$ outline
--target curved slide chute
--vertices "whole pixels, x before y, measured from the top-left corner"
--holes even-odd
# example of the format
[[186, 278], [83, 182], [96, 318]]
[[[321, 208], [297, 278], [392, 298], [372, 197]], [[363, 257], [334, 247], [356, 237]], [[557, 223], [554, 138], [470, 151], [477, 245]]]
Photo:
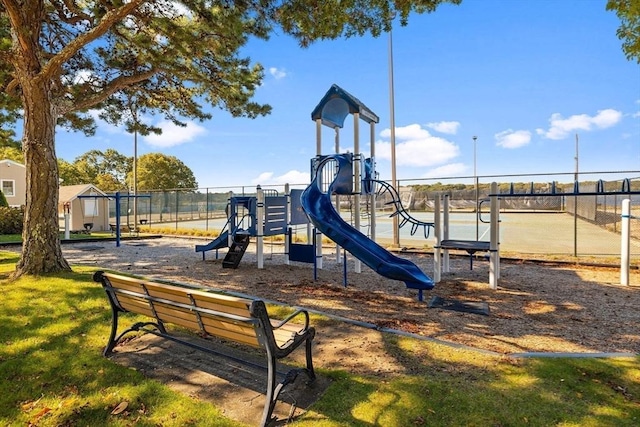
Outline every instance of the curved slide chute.
[[338, 162], [340, 168], [349, 160], [339, 155], [326, 157], [317, 169], [316, 177], [304, 191], [301, 196], [302, 205], [315, 227], [328, 237], [379, 274], [393, 280], [404, 281], [408, 288], [417, 289], [419, 293], [418, 298], [422, 301], [422, 291], [432, 289], [434, 285], [434, 281], [412, 262], [394, 255], [343, 220], [333, 206], [331, 200], [332, 188], [335, 182], [330, 185], [327, 193], [322, 192], [319, 186], [318, 179], [321, 175], [322, 167], [326, 162], [333, 159]]
[[425, 239], [429, 237], [430, 228], [436, 225], [432, 222], [427, 222], [419, 220], [410, 215], [410, 214], [403, 206], [399, 194], [395, 188], [385, 181], [375, 180], [372, 179], [371, 182], [380, 185], [380, 190], [378, 191], [378, 195], [387, 191], [390, 195], [392, 200], [386, 204], [394, 204], [395, 211], [389, 217], [397, 216], [402, 219], [399, 223], [399, 228], [401, 228], [410, 223], [411, 227], [410, 232], [412, 236], [422, 227]]

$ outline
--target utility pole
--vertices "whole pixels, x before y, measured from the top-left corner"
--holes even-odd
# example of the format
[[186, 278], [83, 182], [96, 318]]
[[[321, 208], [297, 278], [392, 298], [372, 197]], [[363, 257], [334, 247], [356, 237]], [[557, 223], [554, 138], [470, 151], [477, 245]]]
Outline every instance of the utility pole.
[[[396, 152], [395, 129], [394, 83], [393, 66], [393, 50], [392, 31], [389, 31], [388, 46], [389, 78], [390, 113], [390, 133], [391, 155], [391, 176], [392, 186], [400, 196], [400, 190], [398, 187], [396, 172]], [[400, 247], [399, 238], [399, 224], [398, 215], [393, 215], [393, 247]]]
[[[575, 163], [574, 186], [574, 191], [577, 192], [579, 188], [578, 184], [579, 178], [579, 138], [577, 133], [575, 136]], [[574, 257], [577, 257], [578, 251], [577, 224], [578, 198], [577, 193], [574, 197]]]

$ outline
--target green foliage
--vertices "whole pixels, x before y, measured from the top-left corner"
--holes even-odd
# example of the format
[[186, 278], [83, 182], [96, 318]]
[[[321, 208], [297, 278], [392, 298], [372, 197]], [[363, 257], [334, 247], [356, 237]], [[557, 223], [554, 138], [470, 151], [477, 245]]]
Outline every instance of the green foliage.
[[470, 188], [474, 188], [472, 185], [468, 186], [464, 184], [442, 184], [441, 182], [437, 182], [434, 184], [426, 184], [416, 185], [410, 186], [416, 191], [436, 192], [466, 190]]
[[76, 158], [74, 163], [79, 172], [85, 176], [90, 182], [94, 182], [99, 175], [112, 174], [115, 180], [124, 184], [126, 175], [132, 169], [132, 158], [121, 154], [114, 149], [107, 149], [103, 151], [93, 149]]
[[640, 65], [640, 1], [636, 0], [608, 0], [606, 7], [607, 11], [614, 11], [622, 22], [617, 31], [617, 37], [623, 41], [622, 49], [628, 60], [635, 60]]
[[0, 207], [9, 207], [8, 203], [4, 194], [0, 189]]
[[97, 187], [103, 191], [108, 192], [115, 192], [125, 190], [126, 186], [120, 181], [116, 178], [114, 174], [107, 173], [98, 175], [93, 182]]
[[[133, 158], [125, 156], [113, 149], [108, 149], [103, 152], [99, 150], [91, 150], [75, 159], [73, 163], [58, 159], [58, 165], [63, 185], [86, 184], [93, 184], [103, 191], [108, 192], [122, 191], [133, 187]], [[152, 190], [185, 188], [192, 189], [198, 187], [192, 170], [176, 157], [157, 153], [149, 153], [138, 158], [138, 190]]]
[[[138, 159], [137, 171], [138, 185], [138, 190], [178, 189], [195, 189], [198, 185], [192, 172], [184, 163], [174, 156], [170, 156], [159, 153], [150, 153], [142, 156]], [[129, 180], [131, 183], [132, 179], [130, 174]]]
[[58, 158], [57, 160], [58, 162], [59, 178], [61, 181], [61, 185], [66, 186], [92, 183], [86, 176], [79, 171], [75, 164], [70, 163], [63, 159]]
[[[251, 101], [256, 89], [260, 86], [264, 73], [263, 66], [242, 55], [241, 50], [250, 38], [268, 39], [270, 32], [283, 31], [297, 39], [301, 46], [307, 46], [317, 40], [359, 36], [368, 33], [377, 36], [391, 28], [392, 19], [398, 16], [402, 25], [406, 25], [411, 12], [424, 13], [432, 12], [442, 3], [460, 4], [461, 0], [435, 0], [344, 2], [332, 0], [322, 2], [292, 1], [231, 2], [218, 0], [205, 4], [198, 0], [185, 0], [177, 7], [163, 0], [120, 2], [86, 1], [80, 9], [69, 8], [64, 0], [50, 0], [31, 5], [30, 12], [20, 19], [9, 19], [11, 8], [4, 8], [0, 2], [0, 87], [10, 89], [0, 92], [0, 112], [6, 112], [5, 121], [0, 115], [0, 124], [15, 122], [22, 101], [17, 72], [49, 73], [48, 80], [53, 81], [51, 99], [58, 109], [58, 126], [94, 135], [95, 123], [88, 109], [97, 108], [101, 118], [112, 124], [124, 124], [129, 132], [144, 134], [160, 131], [138, 119], [143, 115], [156, 113], [179, 125], [183, 117], [205, 120], [211, 116], [202, 109], [202, 104], [225, 109], [233, 115], [253, 118], [268, 114], [272, 107]], [[35, 44], [20, 43], [10, 34], [21, 34], [21, 28], [11, 28], [17, 21], [27, 29]], [[19, 57], [29, 57], [41, 62], [31, 70], [21, 67]]]
[[24, 162], [24, 158], [21, 148], [9, 145], [4, 146], [0, 146], [0, 160], [4, 160], [8, 159], [23, 164]]
[[23, 230], [24, 214], [24, 208], [16, 208], [0, 206], [0, 234], [21, 234]]
[[[109, 123], [124, 123], [129, 131], [154, 131], [140, 125], [140, 121], [127, 113], [145, 112], [159, 114], [179, 125], [182, 118], [209, 119], [202, 106], [225, 109], [234, 117], [254, 118], [268, 114], [272, 107], [252, 101], [264, 75], [263, 66], [242, 55], [246, 42], [253, 38], [268, 39], [270, 33], [277, 31], [292, 35], [303, 47], [318, 39], [348, 37], [368, 33], [375, 35], [388, 30], [396, 14], [404, 25], [412, 12], [432, 12], [442, 3], [458, 4], [462, 0], [355, 1], [277, 1], [182, 0], [178, 3], [165, 0], [143, 0], [117, 1], [89, 0], [78, 3], [64, 0], [29, 1], [0, 0], [0, 103], [0, 111], [16, 112], [24, 108], [25, 166], [33, 184], [27, 189], [28, 201], [44, 197], [41, 189], [58, 186], [54, 136], [56, 124], [91, 135], [96, 130], [90, 109], [98, 110]], [[16, 274], [60, 271], [68, 268], [57, 241], [57, 205], [39, 202], [40, 206], [28, 206], [25, 220], [28, 227], [38, 228], [41, 232], [30, 234], [23, 244], [23, 252], [28, 255], [47, 242], [54, 248], [42, 261], [28, 256], [21, 258]], [[186, 180], [176, 185], [182, 187], [194, 185]], [[114, 176], [119, 183], [123, 176]]]

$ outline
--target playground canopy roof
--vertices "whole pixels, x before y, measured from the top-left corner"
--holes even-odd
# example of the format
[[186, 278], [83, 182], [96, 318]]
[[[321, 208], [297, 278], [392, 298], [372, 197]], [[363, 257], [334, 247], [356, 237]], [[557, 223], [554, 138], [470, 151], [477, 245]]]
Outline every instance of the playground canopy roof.
[[334, 128], [337, 127], [343, 128], [345, 117], [349, 114], [359, 113], [361, 119], [370, 124], [379, 122], [379, 117], [355, 97], [335, 84], [333, 84], [312, 112], [311, 116], [312, 120], [321, 119], [323, 125]]

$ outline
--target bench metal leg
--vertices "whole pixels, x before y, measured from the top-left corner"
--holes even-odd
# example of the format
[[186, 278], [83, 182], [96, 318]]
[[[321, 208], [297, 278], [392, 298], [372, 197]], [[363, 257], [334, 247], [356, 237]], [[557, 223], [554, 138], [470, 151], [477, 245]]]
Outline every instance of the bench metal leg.
[[306, 373], [309, 378], [310, 382], [314, 381], [316, 377], [313, 366], [312, 357], [312, 339], [313, 337], [306, 339]]
[[293, 369], [287, 372], [281, 382], [276, 385], [277, 365], [276, 357], [267, 349], [268, 365], [266, 399], [260, 426], [265, 427], [272, 419], [272, 414], [280, 394], [285, 386], [294, 382], [301, 371], [305, 372], [309, 379], [309, 383], [313, 382], [316, 378], [313, 366], [312, 357], [312, 336], [305, 341], [306, 359], [306, 369]]
[[106, 356], [110, 354], [118, 341], [115, 339], [118, 325], [118, 312], [116, 308], [112, 306], [112, 325], [110, 335], [106, 346], [103, 352], [103, 355]]
[[282, 384], [279, 384], [276, 388], [276, 360], [274, 355], [267, 349], [268, 357], [268, 365], [267, 384], [266, 399], [260, 426], [263, 427], [271, 420], [272, 413], [274, 409], [277, 398], [282, 388]]
[[168, 334], [164, 326], [161, 322], [140, 322], [136, 323], [118, 335], [117, 335], [119, 315], [120, 311], [112, 304], [112, 325], [111, 330], [107, 344], [102, 355], [107, 356], [112, 353], [113, 350], [123, 336], [130, 332], [144, 330], [153, 333], [153, 331], [143, 329], [148, 326], [151, 326], [159, 331], [158, 335], [163, 336]]

